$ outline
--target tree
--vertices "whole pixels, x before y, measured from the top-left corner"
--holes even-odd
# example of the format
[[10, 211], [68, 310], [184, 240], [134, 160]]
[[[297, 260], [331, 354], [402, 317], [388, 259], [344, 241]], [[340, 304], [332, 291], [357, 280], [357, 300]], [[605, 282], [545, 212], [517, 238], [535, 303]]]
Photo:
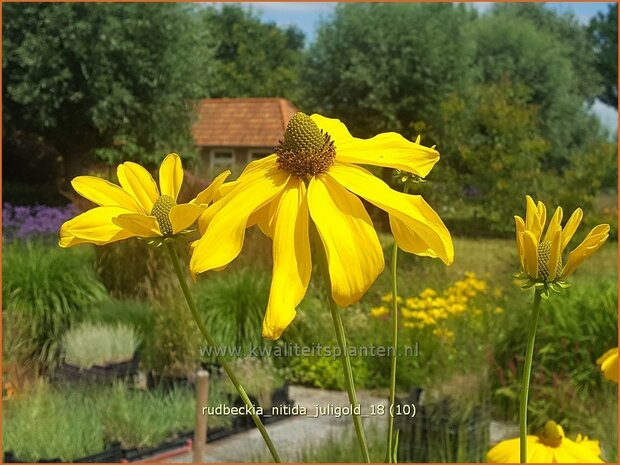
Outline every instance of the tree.
[[[561, 173], [568, 164], [570, 156], [576, 148], [583, 147], [584, 134], [597, 133], [599, 129], [593, 126], [585, 105], [594, 98], [593, 83], [583, 84], [589, 78], [582, 76], [585, 72], [576, 66], [572, 55], [578, 47], [569, 40], [561, 40], [558, 28], [544, 27], [545, 22], [531, 14], [525, 15], [522, 10], [509, 6], [496, 8], [491, 14], [479, 18], [474, 31], [477, 48], [477, 61], [481, 68], [482, 82], [491, 84], [507, 78], [516, 85], [523, 85], [531, 90], [529, 104], [538, 106], [542, 133], [551, 144], [549, 155], [544, 161], [545, 169], [554, 169]], [[552, 24], [564, 24], [558, 20], [547, 20]], [[567, 31], [576, 26], [565, 25]], [[542, 17], [548, 19], [546, 12]]]
[[[42, 139], [59, 153], [63, 161], [65, 178], [69, 179], [80, 172], [97, 151], [109, 161], [130, 157], [142, 161], [156, 161], [170, 151], [191, 147], [191, 100], [205, 95], [210, 78], [208, 64], [210, 56], [196, 22], [186, 6], [175, 4], [88, 4], [82, 3], [36, 4], [4, 4], [3, 42], [3, 122], [6, 136], [17, 132]], [[7, 163], [19, 162], [8, 153]]]
[[284, 97], [295, 99], [299, 79], [298, 68], [304, 41], [304, 34], [294, 26], [283, 29], [272, 23], [263, 23], [251, 10], [238, 5], [224, 5], [204, 9], [202, 23], [211, 33], [209, 47], [213, 49], [218, 78], [210, 94], [216, 97]]
[[412, 121], [429, 119], [446, 95], [453, 92], [461, 92], [475, 77], [475, 45], [468, 31], [476, 16], [475, 12], [463, 5], [443, 4], [415, 4], [368, 3], [364, 4], [339, 4], [331, 19], [321, 24], [316, 41], [309, 49], [302, 77], [304, 92], [303, 106], [330, 116], [344, 119], [355, 136], [366, 137], [385, 130], [408, 131]]
[[608, 10], [606, 14], [600, 13], [595, 17], [591, 19], [589, 26], [589, 31], [594, 42], [594, 52], [596, 59], [596, 66], [603, 80], [604, 86], [603, 90], [599, 97], [601, 101], [617, 109], [618, 105], [617, 83], [618, 75], [618, 68], [617, 15], [618, 5], [615, 3], [608, 6]]

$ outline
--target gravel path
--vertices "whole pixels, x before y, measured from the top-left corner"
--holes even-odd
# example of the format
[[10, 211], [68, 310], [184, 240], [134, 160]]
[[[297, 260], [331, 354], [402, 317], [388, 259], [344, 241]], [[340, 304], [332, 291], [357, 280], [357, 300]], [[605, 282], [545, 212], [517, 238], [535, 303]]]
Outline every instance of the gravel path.
[[[332, 414], [320, 415], [316, 417], [316, 406], [344, 407], [349, 405], [346, 392], [323, 390], [298, 386], [290, 386], [290, 396], [294, 404], [307, 409], [306, 415], [295, 416], [266, 426], [273, 441], [284, 461], [292, 462], [300, 460], [298, 454], [300, 450], [317, 445], [331, 437], [339, 437], [347, 429], [352, 428], [350, 415], [338, 417]], [[247, 431], [206, 445], [204, 463], [221, 462], [240, 462], [271, 461], [269, 453], [257, 429]], [[366, 427], [373, 427], [380, 432], [385, 430], [386, 420], [384, 415], [370, 415], [374, 406], [387, 405], [387, 399], [359, 390], [358, 395], [364, 417], [363, 421]], [[491, 422], [491, 443], [518, 435], [518, 427], [515, 431], [515, 425], [503, 424]], [[165, 463], [191, 463], [193, 454], [187, 453], [182, 455], [166, 459]]]

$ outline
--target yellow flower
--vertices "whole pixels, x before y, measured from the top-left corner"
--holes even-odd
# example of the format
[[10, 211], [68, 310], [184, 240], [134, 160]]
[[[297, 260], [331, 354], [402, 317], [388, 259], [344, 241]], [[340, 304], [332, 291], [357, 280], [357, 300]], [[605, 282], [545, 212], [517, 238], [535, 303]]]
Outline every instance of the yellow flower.
[[437, 294], [437, 293], [434, 289], [428, 288], [426, 288], [419, 294], [420, 298], [424, 299], [429, 298], [435, 297]]
[[151, 238], [172, 236], [186, 229], [193, 224], [205, 209], [206, 205], [219, 195], [219, 188], [230, 172], [223, 173], [214, 180], [212, 184], [189, 203], [177, 204], [177, 200], [183, 179], [183, 171], [180, 157], [175, 153], [171, 153], [162, 161], [159, 171], [159, 189], [151, 175], [144, 167], [132, 162], [126, 162], [118, 166], [117, 175], [120, 186], [98, 177], [88, 176], [80, 176], [73, 179], [72, 184], [76, 192], [99, 206], [81, 214], [61, 225], [59, 245], [64, 248], [83, 243], [90, 243], [101, 245], [133, 237]]
[[[565, 437], [562, 427], [549, 420], [540, 436], [527, 435], [527, 463], [604, 463], [600, 458], [600, 448], [597, 441], [592, 441], [578, 435], [576, 442]], [[520, 463], [519, 437], [497, 443], [487, 454], [487, 463]]]
[[375, 307], [371, 308], [371, 315], [374, 317], [381, 317], [388, 314], [389, 310], [385, 307], [383, 306], [379, 306], [381, 307]]
[[494, 311], [497, 314], [502, 314], [504, 311], [503, 307], [497, 306]]
[[606, 224], [599, 225], [592, 229], [582, 243], [569, 254], [567, 262], [563, 265], [562, 254], [575, 233], [584, 214], [580, 208], [576, 209], [562, 229], [561, 225], [563, 213], [561, 206], [557, 208], [545, 232], [546, 214], [546, 207], [541, 201], [536, 205], [529, 194], [526, 198], [526, 217], [525, 222], [520, 216], [515, 216], [516, 228], [516, 241], [522, 272], [531, 280], [538, 283], [552, 283], [562, 279], [574, 271], [607, 240], [610, 227]]
[[311, 269], [309, 222], [313, 222], [326, 252], [333, 299], [339, 306], [347, 306], [359, 300], [384, 268], [384, 255], [371, 219], [365, 209], [360, 197], [388, 212], [392, 231], [398, 246], [407, 252], [439, 258], [447, 264], [453, 261], [453, 245], [448, 230], [434, 210], [418, 195], [408, 195], [394, 191], [384, 182], [359, 165], [363, 164], [402, 169], [422, 177], [427, 175], [439, 158], [437, 151], [409, 141], [395, 133], [383, 133], [369, 139], [354, 138], [339, 120], [297, 113], [288, 124], [283, 139], [272, 155], [249, 164], [236, 182], [223, 186], [223, 198], [212, 205], [200, 218], [199, 225], [203, 235], [194, 248], [190, 264], [192, 275], [224, 267], [238, 256], [243, 245], [246, 228], [255, 224], [273, 240], [273, 274], [269, 299], [263, 325], [263, 336], [276, 340], [292, 320], [309, 284]]
[[597, 359], [597, 364], [601, 366], [605, 378], [613, 381], [618, 382], [618, 349], [617, 347], [607, 351], [607, 352]]

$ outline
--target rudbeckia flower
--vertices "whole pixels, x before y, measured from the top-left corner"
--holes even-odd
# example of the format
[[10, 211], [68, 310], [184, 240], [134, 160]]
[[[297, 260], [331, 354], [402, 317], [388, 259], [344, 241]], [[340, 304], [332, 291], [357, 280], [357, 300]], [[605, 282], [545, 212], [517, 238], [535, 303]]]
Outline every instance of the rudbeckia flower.
[[72, 186], [78, 194], [98, 205], [61, 225], [59, 245], [64, 248], [83, 243], [102, 245], [132, 237], [153, 238], [167, 238], [179, 233], [193, 224], [206, 208], [207, 204], [219, 195], [219, 188], [230, 172], [223, 173], [214, 180], [212, 184], [189, 203], [177, 204], [177, 200], [183, 179], [183, 171], [180, 157], [175, 153], [171, 153], [162, 161], [159, 171], [159, 188], [151, 175], [144, 167], [132, 162], [126, 162], [118, 166], [117, 175], [120, 186], [98, 177], [88, 176], [80, 176], [72, 179]]
[[608, 351], [597, 359], [597, 363], [601, 368], [606, 379], [618, 382], [618, 348], [613, 348]]
[[190, 263], [190, 270], [193, 276], [209, 270], [221, 269], [237, 257], [242, 248], [246, 228], [255, 224], [273, 240], [273, 273], [269, 299], [263, 325], [263, 336], [276, 340], [295, 317], [295, 307], [300, 303], [308, 286], [312, 268], [310, 252], [310, 220], [314, 223], [327, 256], [332, 295], [335, 302], [343, 308], [359, 300], [384, 268], [384, 256], [376, 231], [360, 197], [388, 212], [392, 231], [399, 247], [407, 252], [439, 258], [448, 265], [453, 261], [453, 245], [448, 231], [436, 212], [418, 195], [408, 195], [394, 191], [384, 182], [359, 165], [363, 164], [401, 169], [421, 177], [426, 176], [440, 157], [436, 150], [408, 141], [397, 133], [383, 133], [369, 139], [356, 139], [339, 120], [297, 113], [288, 124], [283, 139], [272, 155], [249, 164], [237, 181], [223, 185], [223, 198], [212, 205], [200, 218], [199, 223], [203, 236], [195, 245]]
[[607, 240], [610, 227], [606, 224], [599, 225], [592, 229], [585, 239], [568, 256], [568, 260], [564, 263], [562, 257], [565, 249], [575, 233], [583, 217], [583, 212], [580, 208], [576, 209], [563, 227], [561, 226], [563, 211], [561, 207], [557, 207], [545, 232], [546, 214], [546, 207], [541, 201], [536, 204], [528, 194], [526, 198], [526, 217], [525, 222], [520, 216], [515, 216], [516, 230], [516, 240], [522, 273], [520, 277], [531, 281], [524, 286], [549, 283], [554, 290], [560, 290], [564, 278], [573, 272]]
[[[579, 436], [573, 441], [565, 437], [562, 427], [553, 421], [548, 421], [541, 435], [527, 435], [528, 448], [527, 463], [603, 463], [600, 457], [600, 448], [598, 442]], [[487, 454], [487, 463], [519, 463], [520, 455], [519, 438], [499, 442]]]

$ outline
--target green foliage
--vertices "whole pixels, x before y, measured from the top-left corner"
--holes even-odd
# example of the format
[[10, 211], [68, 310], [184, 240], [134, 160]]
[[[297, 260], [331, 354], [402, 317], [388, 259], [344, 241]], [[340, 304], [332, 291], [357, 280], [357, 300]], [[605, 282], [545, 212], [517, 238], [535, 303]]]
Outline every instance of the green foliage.
[[214, 54], [214, 65], [218, 78], [210, 90], [212, 97], [283, 97], [294, 98], [299, 79], [298, 70], [304, 38], [302, 32], [292, 25], [283, 30], [273, 23], [263, 23], [251, 8], [239, 5], [224, 5], [207, 8], [201, 16], [201, 25], [211, 33], [210, 48]]
[[617, 38], [618, 34], [617, 29], [618, 7], [616, 3], [608, 4], [608, 11], [605, 13], [600, 13], [590, 20], [589, 28], [588, 29], [594, 43], [594, 49], [597, 68], [603, 80], [604, 87], [602, 93], [598, 96], [603, 102], [616, 108], [618, 104], [617, 86], [618, 68], [618, 43]]
[[3, 13], [12, 20], [3, 24], [3, 70], [11, 69], [3, 83], [4, 102], [11, 110], [3, 114], [4, 127], [9, 132], [21, 131], [35, 137], [41, 137], [58, 151], [64, 160], [65, 176], [69, 178], [82, 172], [81, 165], [89, 160], [98, 148], [104, 160], [110, 163], [131, 157], [134, 161], [157, 162], [173, 147], [187, 155], [193, 144], [190, 136], [191, 114], [188, 103], [191, 99], [204, 97], [209, 79], [209, 62], [211, 55], [200, 39], [204, 33], [190, 12], [192, 8], [181, 4], [77, 4], [12, 4], [3, 6]]
[[3, 430], [3, 447], [5, 451], [13, 451], [17, 457], [27, 461], [59, 458], [64, 462], [103, 451], [105, 445], [102, 425], [95, 421], [92, 415], [92, 403], [74, 392], [58, 392], [45, 383], [40, 383], [32, 389], [28, 396], [5, 402], [2, 410]]
[[203, 340], [184, 300], [169, 298], [161, 302], [152, 305], [153, 313], [153, 326], [150, 332], [146, 337], [142, 359], [146, 368], [156, 375], [171, 376], [187, 376], [195, 372], [199, 365], [200, 357], [200, 349]]
[[85, 316], [85, 320], [100, 324], [113, 325], [118, 324], [122, 324], [132, 328], [136, 331], [137, 335], [142, 341], [149, 338], [152, 332], [154, 315], [152, 308], [148, 303], [137, 300], [121, 300], [109, 299], [89, 308]]
[[543, 165], [545, 169], [554, 169], [561, 173], [564, 168], [572, 150], [583, 147], [582, 141], [584, 134], [597, 134], [598, 128], [594, 128], [590, 117], [587, 113], [584, 103], [592, 99], [596, 93], [597, 77], [591, 73], [591, 66], [583, 69], [582, 61], [588, 62], [590, 54], [582, 52], [583, 46], [576, 46], [578, 36], [587, 41], [582, 26], [570, 18], [561, 18], [542, 10], [542, 6], [528, 6], [497, 5], [491, 14], [482, 16], [476, 23], [474, 35], [477, 46], [477, 61], [481, 69], [483, 83], [497, 82], [506, 77], [515, 85], [525, 85], [531, 92], [528, 102], [538, 106], [542, 133], [551, 146]]
[[127, 361], [132, 358], [137, 348], [139, 341], [133, 329], [127, 326], [120, 325], [114, 326], [97, 325], [90, 323], [83, 323], [69, 330], [63, 337], [63, 347], [65, 355], [65, 362], [83, 368], [89, 368], [94, 365], [105, 365]]
[[172, 267], [165, 251], [148, 245], [146, 241], [135, 238], [96, 247], [96, 269], [98, 274], [111, 296], [119, 298], [144, 298], [154, 301], [158, 301], [174, 292], [174, 284], [176, 278], [172, 271]]
[[269, 280], [266, 273], [248, 267], [228, 272], [212, 275], [207, 279], [201, 280], [193, 290], [197, 307], [203, 316], [205, 323], [220, 346], [247, 348], [251, 345], [255, 347], [269, 343], [262, 338], [262, 320], [267, 305], [269, 292]]
[[[21, 324], [23, 331], [20, 338], [27, 334], [25, 342], [31, 349], [29, 354], [21, 354], [51, 368], [58, 362], [60, 340], [65, 331], [76, 321], [82, 318], [87, 307], [105, 299], [105, 290], [93, 272], [91, 249], [87, 248], [71, 249], [63, 249], [40, 242], [15, 242], [5, 247], [3, 257], [3, 301], [9, 326], [12, 319]], [[19, 335], [7, 333], [8, 338]]]
[[[343, 373], [342, 362], [339, 357], [320, 355], [307, 357], [302, 356], [293, 358], [289, 362], [289, 370], [287, 374], [292, 382], [324, 389], [331, 389], [344, 390], [345, 386]], [[354, 380], [357, 388], [366, 388], [372, 380], [367, 365], [367, 361], [362, 357], [352, 357], [351, 362]], [[332, 351], [337, 350], [337, 342], [334, 340], [330, 347]]]
[[441, 180], [447, 186], [442, 193], [440, 204], [448, 204], [453, 199], [462, 198], [463, 202], [473, 208], [468, 214], [488, 221], [491, 227], [497, 231], [514, 230], [514, 225], [508, 220], [520, 209], [525, 193], [534, 193], [540, 189], [541, 161], [548, 155], [549, 145], [541, 134], [537, 122], [537, 112], [535, 107], [528, 103], [529, 91], [522, 85], [512, 85], [509, 81], [474, 87], [465, 95], [450, 94], [439, 106], [440, 119], [430, 137], [442, 147], [446, 147], [445, 156], [449, 163], [439, 164], [429, 178]]
[[[169, 392], [132, 390], [122, 383], [109, 387], [85, 386], [56, 388], [41, 382], [23, 396], [4, 404], [3, 413], [3, 448], [14, 452], [18, 458], [30, 460], [61, 458], [65, 462], [102, 451], [105, 445], [118, 441], [123, 448], [151, 447], [174, 438], [177, 433], [191, 430], [195, 422], [195, 393], [190, 390], [174, 390]], [[211, 383], [209, 391], [209, 405], [214, 406], [227, 401], [219, 383]], [[222, 416], [210, 416], [209, 428], [230, 425], [231, 418]]]
[[397, 4], [377, 3], [345, 4], [338, 5], [332, 16], [319, 27], [317, 38], [310, 48], [303, 72], [305, 87], [304, 106], [329, 116], [343, 118], [353, 134], [359, 137], [368, 137], [385, 130], [408, 131], [411, 121], [427, 120], [438, 104], [447, 94], [461, 91], [475, 76], [474, 56], [475, 44], [468, 30], [476, 16], [463, 5], [447, 4]]

